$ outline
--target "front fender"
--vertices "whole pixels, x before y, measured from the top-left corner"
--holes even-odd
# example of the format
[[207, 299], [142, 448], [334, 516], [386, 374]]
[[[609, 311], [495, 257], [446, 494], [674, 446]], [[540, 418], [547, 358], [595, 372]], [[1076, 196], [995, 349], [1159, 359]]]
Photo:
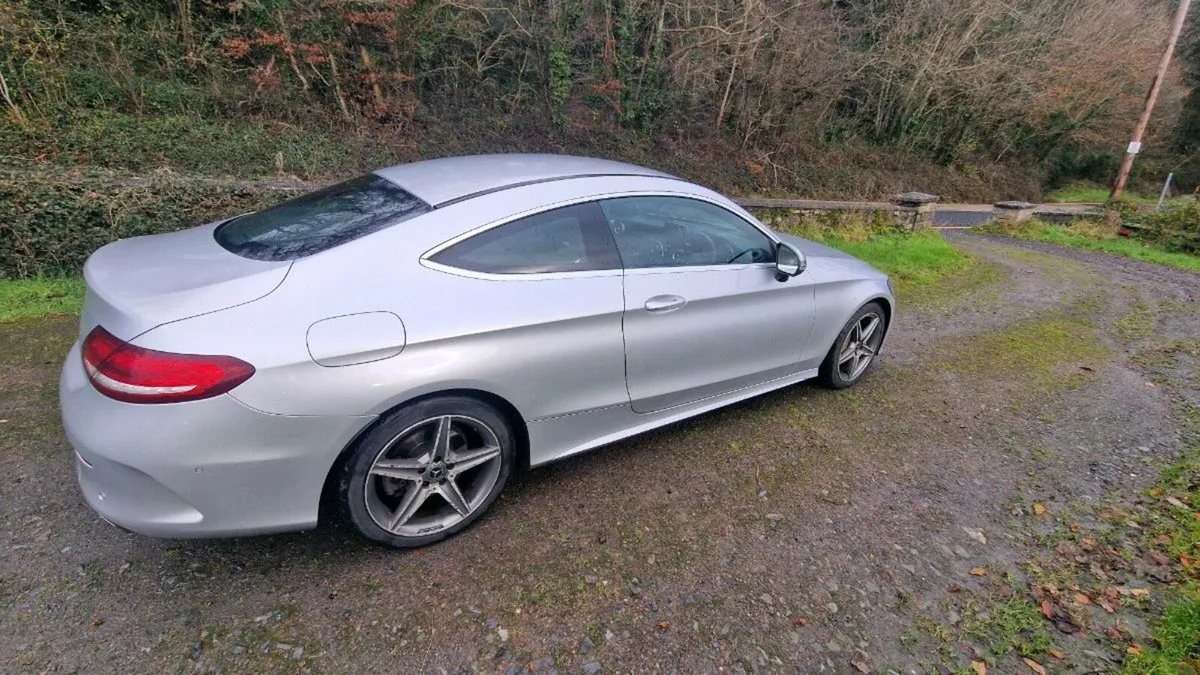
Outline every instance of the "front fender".
[[876, 300], [886, 301], [889, 314], [884, 341], [895, 319], [895, 300], [889, 289], [885, 276], [872, 277], [852, 276], [841, 270], [830, 270], [825, 264], [814, 266], [810, 265], [810, 270], [814, 275], [814, 312], [815, 318], [812, 336], [806, 345], [801, 364], [801, 368], [815, 368], [820, 365], [843, 327], [853, 314], [866, 303]]

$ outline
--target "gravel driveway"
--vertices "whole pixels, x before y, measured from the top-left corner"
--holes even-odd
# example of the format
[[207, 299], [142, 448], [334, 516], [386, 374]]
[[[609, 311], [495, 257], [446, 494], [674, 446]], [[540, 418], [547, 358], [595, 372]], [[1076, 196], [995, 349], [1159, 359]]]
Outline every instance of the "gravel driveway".
[[980, 260], [971, 270], [904, 303], [885, 358], [859, 388], [838, 393], [800, 385], [520, 477], [478, 527], [441, 545], [408, 553], [385, 551], [327, 526], [310, 533], [228, 541], [164, 541], [126, 534], [100, 521], [82, 502], [56, 412], [57, 372], [76, 330], [72, 317], [0, 325], [0, 505], [0, 671], [161, 672], [474, 672], [952, 672], [986, 660], [996, 672], [1017, 673], [1027, 655], [1053, 672], [1104, 671], [1119, 667], [1125, 649], [1109, 628], [1144, 636], [1159, 595], [1154, 569], [1131, 568], [1112, 583], [1150, 601], [1119, 605], [1112, 614], [1094, 605], [1037, 611], [1061, 542], [1104, 526], [1107, 512], [1136, 497], [1185, 446], [1178, 407], [1197, 404], [1198, 275], [1096, 254], [959, 234], [951, 240]]

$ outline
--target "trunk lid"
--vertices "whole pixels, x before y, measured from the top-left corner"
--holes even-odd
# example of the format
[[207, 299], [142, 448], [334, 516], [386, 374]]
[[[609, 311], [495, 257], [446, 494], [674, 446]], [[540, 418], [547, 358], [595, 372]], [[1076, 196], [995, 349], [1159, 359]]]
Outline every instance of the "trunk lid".
[[212, 235], [219, 222], [182, 231], [120, 240], [98, 249], [85, 263], [84, 272], [87, 289], [80, 325], [81, 337], [98, 324], [124, 340], [129, 340], [158, 325], [247, 303], [268, 295], [283, 281], [291, 265], [288, 261], [269, 262], [244, 258], [223, 249]]

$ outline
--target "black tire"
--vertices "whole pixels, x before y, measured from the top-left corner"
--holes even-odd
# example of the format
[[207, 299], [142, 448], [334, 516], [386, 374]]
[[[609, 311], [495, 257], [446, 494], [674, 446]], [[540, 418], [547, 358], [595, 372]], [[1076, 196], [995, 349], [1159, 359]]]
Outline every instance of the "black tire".
[[[464, 396], [440, 396], [423, 400], [391, 411], [357, 442], [350, 455], [340, 468], [337, 485], [337, 498], [343, 518], [367, 539], [393, 548], [411, 548], [425, 546], [444, 540], [471, 526], [488, 511], [505, 487], [516, 464], [516, 451], [513, 433], [505, 416], [491, 406], [476, 399]], [[369, 474], [377, 459], [384, 458], [383, 451], [395, 452], [388, 447], [401, 433], [408, 439], [432, 420], [446, 416], [486, 425], [498, 441], [500, 466], [494, 483], [469, 514], [453, 524], [442, 527], [433, 526], [431, 532], [405, 535], [390, 531], [375, 521], [387, 504], [382, 503], [381, 484], [392, 479]], [[405, 495], [409, 489], [438, 483], [415, 483], [392, 481], [394, 485], [405, 486], [394, 494]], [[438, 505], [434, 500], [443, 500], [448, 508], [451, 503], [435, 493], [429, 499], [429, 504], [420, 508], [433, 510]]]
[[[873, 368], [877, 360], [876, 356], [887, 329], [887, 314], [879, 302], [869, 302], [858, 309], [841, 330], [820, 367], [817, 380], [821, 385], [831, 389], [843, 389], [854, 385]], [[857, 373], [846, 373], [843, 368], [839, 368], [838, 357], [849, 344], [852, 331], [869, 315], [878, 317], [879, 323], [869, 336], [866, 344], [874, 349], [875, 354], [870, 358], [865, 366]]]

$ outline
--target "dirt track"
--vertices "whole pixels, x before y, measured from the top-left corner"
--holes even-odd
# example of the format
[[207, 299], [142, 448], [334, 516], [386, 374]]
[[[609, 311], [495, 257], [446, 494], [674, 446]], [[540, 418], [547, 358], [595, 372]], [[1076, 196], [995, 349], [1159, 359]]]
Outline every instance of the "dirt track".
[[884, 360], [858, 389], [838, 393], [798, 386], [521, 477], [480, 525], [447, 543], [412, 553], [387, 552], [336, 530], [232, 541], [172, 542], [125, 534], [101, 522], [81, 501], [55, 407], [58, 364], [74, 336], [74, 318], [0, 325], [0, 473], [0, 671], [226, 671], [634, 671], [935, 672], [986, 659], [1000, 672], [1019, 672], [1022, 651], [1053, 671], [1086, 672], [1118, 667], [1125, 643], [1105, 631], [1119, 621], [1132, 636], [1143, 635], [1157, 597], [1154, 568], [1104, 569], [1109, 587], [1152, 589], [1148, 601], [1121, 604], [1114, 611], [1063, 605], [1064, 619], [1046, 620], [1036, 608], [1055, 564], [1071, 523], [1084, 532], [1108, 532], [1111, 508], [1137, 509], [1137, 495], [1184, 446], [1176, 405], [1197, 402], [1200, 276], [1107, 256], [959, 235], [954, 242], [981, 260], [972, 270], [906, 304]]

